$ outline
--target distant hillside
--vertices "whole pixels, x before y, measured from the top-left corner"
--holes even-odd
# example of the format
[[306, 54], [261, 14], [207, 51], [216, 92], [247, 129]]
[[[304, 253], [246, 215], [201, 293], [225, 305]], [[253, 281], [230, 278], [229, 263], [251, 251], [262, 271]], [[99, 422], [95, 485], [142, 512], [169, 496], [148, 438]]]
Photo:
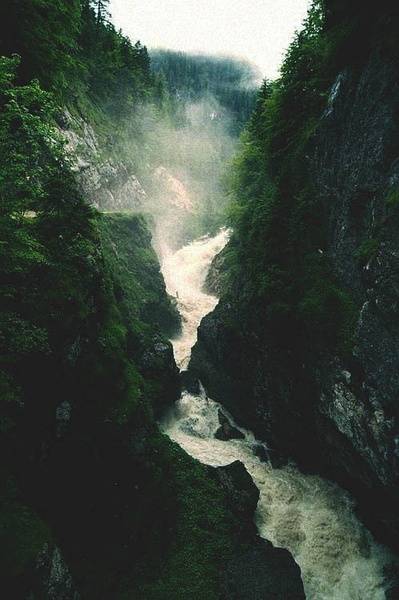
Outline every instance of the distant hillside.
[[215, 98], [220, 104], [222, 109], [228, 110], [233, 116], [237, 130], [241, 129], [248, 120], [255, 106], [256, 93], [261, 75], [255, 66], [249, 62], [233, 58], [212, 56], [201, 54], [187, 54], [182, 52], [166, 50], [152, 50], [151, 55], [151, 64], [154, 71], [163, 74], [170, 92], [183, 101], [196, 101], [207, 96]]

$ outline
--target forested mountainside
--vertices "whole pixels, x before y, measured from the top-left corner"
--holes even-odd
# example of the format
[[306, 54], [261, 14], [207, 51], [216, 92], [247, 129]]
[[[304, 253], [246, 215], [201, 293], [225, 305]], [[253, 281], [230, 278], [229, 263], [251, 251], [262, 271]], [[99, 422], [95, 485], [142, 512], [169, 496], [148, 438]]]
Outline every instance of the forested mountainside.
[[399, 148], [398, 111], [399, 106], [397, 33], [399, 13], [396, 3], [385, 1], [375, 4], [328, 0], [314, 3], [305, 26], [289, 48], [278, 82], [264, 84], [258, 96], [257, 107], [245, 132], [231, 182], [233, 235], [207, 282], [214, 286], [222, 276], [222, 298], [214, 313], [203, 319], [191, 364], [192, 372], [200, 377], [211, 397], [225, 403], [236, 417], [252, 429], [281, 457], [293, 457], [303, 467], [334, 479], [353, 492], [359, 503], [360, 513], [378, 538], [398, 549], [398, 398], [399, 346], [398, 313]]
[[151, 50], [151, 63], [155, 72], [160, 74], [172, 93], [177, 105], [189, 101], [197, 101], [207, 96], [212, 104], [213, 119], [221, 119], [225, 110], [234, 115], [234, 119], [231, 125], [233, 132], [238, 133], [247, 122], [255, 106], [257, 88], [261, 78], [259, 73], [251, 63], [232, 58], [190, 54], [168, 50]]
[[180, 381], [168, 337], [181, 326], [175, 305], [166, 292], [157, 257], [152, 249], [148, 215], [100, 213], [96, 208], [136, 210], [147, 196], [137, 178], [153, 155], [143, 123], [157, 124], [160, 118], [173, 119], [173, 109], [159, 77], [153, 73], [145, 46], [131, 43], [109, 23], [105, 0], [6, 0], [0, 7], [0, 330], [0, 593], [8, 599], [170, 599], [230, 597], [230, 582], [237, 565], [252, 572], [234, 588], [241, 598], [252, 598], [254, 592], [303, 598], [299, 569], [288, 552], [258, 539], [252, 520], [259, 493], [241, 464], [213, 470], [193, 460], [159, 431], [155, 418], [179, 396]]
[[46, 1], [35, 1], [23, 0], [17, 3], [3, 2], [1, 8], [1, 49], [3, 55], [18, 54], [23, 58], [18, 78], [23, 84], [34, 77], [38, 78], [43, 86], [57, 95], [57, 99], [69, 101], [73, 99], [84, 100], [87, 95], [112, 114], [126, 114], [138, 100], [156, 94], [156, 78], [152, 75], [147, 50], [138, 42], [134, 45], [111, 25], [107, 11], [108, 1], [73, 0], [66, 4], [62, 0]]
[[[240, 104], [241, 90], [230, 86], [230, 79], [248, 82], [250, 67], [232, 59], [208, 59], [208, 64], [216, 64], [220, 90], [226, 90], [230, 99], [220, 112], [218, 98], [206, 86], [191, 93], [192, 80], [185, 80], [183, 97], [177, 100], [173, 82], [150, 66], [150, 58], [145, 46], [138, 42], [134, 44], [115, 29], [108, 19], [107, 2], [84, 2], [74, 0], [66, 5], [62, 2], [4, 2], [0, 8], [1, 27], [0, 52], [7, 57], [15, 53], [23, 57], [17, 73], [18, 83], [24, 84], [34, 78], [39, 78], [41, 85], [52, 93], [60, 109], [55, 115], [55, 121], [77, 156], [74, 167], [78, 172], [84, 193], [95, 206], [108, 210], [143, 209], [144, 192], [159, 205], [170, 195], [169, 175], [180, 180], [189, 192], [193, 216], [185, 234], [187, 238], [206, 233], [224, 223], [225, 196], [220, 181], [220, 173], [231, 156], [243, 118], [248, 118], [251, 103], [255, 97], [254, 86], [247, 92], [249, 105]], [[233, 105], [239, 105], [240, 118]], [[195, 66], [197, 59], [190, 58]]]

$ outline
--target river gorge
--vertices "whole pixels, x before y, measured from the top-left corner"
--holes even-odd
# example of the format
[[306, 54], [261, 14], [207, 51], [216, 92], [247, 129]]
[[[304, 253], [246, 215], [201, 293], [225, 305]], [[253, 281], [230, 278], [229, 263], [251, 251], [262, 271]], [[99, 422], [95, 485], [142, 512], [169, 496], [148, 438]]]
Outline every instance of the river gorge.
[[[204, 464], [215, 467], [227, 465], [238, 460], [244, 464], [260, 492], [255, 521], [260, 536], [271, 541], [276, 546], [286, 548], [292, 553], [301, 570], [306, 596], [310, 600], [384, 600], [393, 560], [391, 553], [373, 540], [372, 536], [356, 517], [354, 501], [348, 493], [334, 484], [318, 476], [302, 474], [293, 463], [274, 469], [267, 457], [269, 449], [255, 439], [251, 432], [239, 426], [224, 407], [210, 399], [201, 385], [198, 395], [185, 390], [176, 404], [167, 412], [161, 423], [162, 430], [189, 454]], [[212, 261], [228, 242], [228, 231], [222, 230], [214, 236], [205, 236], [188, 244], [174, 252], [164, 249], [164, 255], [160, 257], [161, 266], [168, 292], [175, 297], [182, 320], [182, 334], [172, 340], [177, 364], [182, 372], [188, 368], [192, 348], [196, 340], [196, 332], [202, 318], [216, 307], [218, 299], [204, 291], [205, 279]], [[215, 435], [220, 426], [220, 411], [242, 435], [242, 439], [219, 440]]]

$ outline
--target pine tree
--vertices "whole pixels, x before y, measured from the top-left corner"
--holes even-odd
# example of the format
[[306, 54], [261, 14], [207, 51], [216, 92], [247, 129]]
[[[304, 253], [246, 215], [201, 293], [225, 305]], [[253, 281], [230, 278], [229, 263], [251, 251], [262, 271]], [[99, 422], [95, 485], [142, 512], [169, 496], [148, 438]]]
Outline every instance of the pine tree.
[[38, 78], [43, 86], [48, 89], [52, 89], [59, 93], [68, 89], [72, 80], [79, 80], [81, 73], [78, 58], [78, 51], [77, 40], [81, 25], [81, 0], [12, 0], [1, 0], [0, 5], [0, 55], [10, 56], [15, 53], [22, 57], [19, 73], [19, 80], [27, 84], [33, 77]]
[[100, 23], [106, 21], [109, 16], [108, 6], [109, 4], [109, 0], [94, 0], [94, 7], [96, 11], [97, 18], [97, 22]]

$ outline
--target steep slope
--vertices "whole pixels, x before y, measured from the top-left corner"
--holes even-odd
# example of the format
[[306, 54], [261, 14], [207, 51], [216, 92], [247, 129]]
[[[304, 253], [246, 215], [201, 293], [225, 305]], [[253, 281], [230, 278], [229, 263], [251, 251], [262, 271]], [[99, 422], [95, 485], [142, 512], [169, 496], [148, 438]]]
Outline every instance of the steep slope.
[[398, 530], [398, 400], [399, 335], [397, 314], [398, 298], [398, 110], [399, 106], [397, 56], [394, 42], [399, 13], [390, 1], [371, 8], [355, 2], [351, 7], [333, 1], [315, 4], [306, 25], [289, 50], [280, 81], [274, 86], [265, 84], [259, 96], [258, 106], [244, 139], [246, 143], [237, 162], [233, 185], [236, 202], [233, 223], [236, 230], [222, 260], [223, 281], [231, 281], [215, 313], [202, 321], [190, 368], [200, 378], [212, 397], [224, 401], [241, 422], [247, 424], [276, 451], [294, 458], [303, 466], [332, 477], [355, 493], [362, 514], [377, 536], [397, 548]]
[[[90, 264], [97, 284], [89, 287], [90, 280], [83, 279], [81, 289], [90, 312], [72, 332], [68, 327], [69, 344], [62, 338], [64, 313], [55, 311], [55, 321], [49, 331], [62, 355], [44, 356], [32, 366], [28, 355], [1, 366], [13, 369], [16, 364], [25, 372], [24, 381], [14, 372], [14, 385], [2, 399], [2, 476], [0, 532], [2, 590], [8, 597], [59, 598], [186, 598], [189, 593], [200, 599], [230, 597], [231, 585], [240, 598], [253, 598], [256, 589], [261, 594], [280, 587], [280, 574], [295, 598], [302, 598], [299, 570], [287, 552], [277, 551], [257, 539], [252, 519], [259, 494], [241, 465], [217, 472], [209, 470], [192, 460], [160, 433], [152, 417], [176, 398], [180, 386], [170, 344], [161, 331], [172, 332], [176, 329], [176, 316], [168, 300], [147, 228], [141, 216], [98, 216], [97, 254]], [[243, 584], [235, 580], [236, 563], [251, 565], [253, 575]], [[45, 299], [40, 310], [48, 311]], [[43, 319], [42, 313], [36, 310], [36, 318]]]
[[[137, 214], [99, 214], [91, 205], [125, 209], [135, 192], [134, 159], [128, 160], [124, 141], [135, 129], [145, 97], [153, 99], [154, 81], [148, 70], [145, 49], [128, 41], [102, 18], [97, 19], [89, 1], [26, 1], [1, 5], [0, 46], [9, 53], [17, 48], [23, 59], [0, 57], [0, 280], [0, 566], [1, 592], [8, 598], [56, 599], [100, 598], [186, 599], [189, 595], [206, 600], [230, 596], [237, 563], [244, 565], [256, 560], [256, 573], [245, 586], [233, 583], [239, 597], [245, 599], [281, 587], [280, 579], [288, 580], [298, 599], [303, 597], [299, 570], [289, 553], [258, 543], [252, 520], [258, 494], [241, 465], [217, 473], [200, 465], [160, 433], [154, 418], [178, 396], [180, 384], [171, 346], [167, 338], [180, 327], [172, 300], [167, 296], [146, 220]], [[44, 90], [32, 77], [37, 75], [57, 96]], [[131, 128], [119, 134], [131, 117]], [[65, 153], [65, 136], [70, 146]]]

